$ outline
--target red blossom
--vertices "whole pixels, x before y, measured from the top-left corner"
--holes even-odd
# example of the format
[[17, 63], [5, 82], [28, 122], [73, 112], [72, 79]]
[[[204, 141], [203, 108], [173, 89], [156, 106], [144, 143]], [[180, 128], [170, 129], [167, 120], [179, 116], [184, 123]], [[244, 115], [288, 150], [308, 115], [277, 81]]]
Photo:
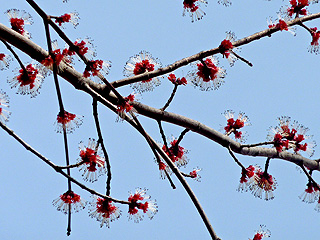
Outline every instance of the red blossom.
[[100, 227], [102, 227], [105, 223], [109, 229], [110, 225], [110, 221], [111, 222], [117, 219], [121, 216], [121, 210], [117, 207], [113, 205], [111, 201], [107, 199], [99, 198], [94, 197], [94, 202], [90, 203], [91, 207], [89, 212], [89, 216], [93, 218], [96, 218], [100, 223], [101, 221]]
[[169, 74], [168, 79], [170, 81], [174, 84], [177, 85], [187, 85], [187, 81], [185, 77], [180, 78], [176, 78], [175, 74]]
[[[141, 210], [148, 215], [148, 216], [151, 220], [153, 217], [157, 212], [157, 206], [156, 201], [154, 201], [150, 200], [150, 196], [146, 195], [146, 189], [137, 188], [134, 194], [130, 193], [130, 194], [128, 198], [129, 204], [129, 211], [128, 209], [129, 218], [130, 220], [133, 216], [135, 218], [134, 222], [138, 222], [143, 219], [138, 210], [140, 209]], [[144, 203], [140, 201], [143, 201], [146, 200]]]
[[30, 34], [25, 30], [25, 25], [28, 24], [32, 24], [32, 16], [23, 10], [14, 9], [10, 9], [6, 11], [6, 13], [9, 19], [11, 26], [12, 29], [22, 35], [28, 38], [30, 38]]
[[221, 54], [227, 58], [229, 57], [230, 53], [228, 50], [232, 50], [233, 49], [233, 45], [230, 40], [224, 39], [221, 43], [219, 47], [219, 50]]
[[129, 103], [133, 101], [134, 101], [135, 97], [134, 94], [131, 94], [129, 95], [123, 99], [125, 101], [120, 101], [122, 102], [117, 105], [117, 111], [120, 113], [126, 112], [130, 112], [133, 108], [133, 106]]
[[67, 13], [61, 16], [56, 18], [55, 22], [58, 23], [59, 27], [60, 26], [64, 23], [69, 22], [71, 19], [71, 15]]
[[93, 139], [89, 139], [89, 142], [87, 147], [84, 146], [83, 142], [80, 142], [79, 146], [80, 152], [79, 154], [80, 158], [77, 162], [82, 163], [80, 170], [81, 171], [83, 171], [82, 177], [83, 175], [84, 179], [84, 180], [92, 182], [96, 181], [98, 177], [106, 172], [105, 165], [105, 161], [104, 157], [102, 157], [100, 152], [101, 152], [99, 144]]
[[219, 68], [214, 64], [210, 58], [206, 58], [203, 62], [197, 64], [198, 68], [198, 70], [197, 75], [201, 78], [202, 78], [204, 82], [214, 81], [218, 76]]
[[85, 208], [85, 204], [82, 200], [80, 196], [80, 195], [74, 193], [73, 191], [69, 190], [68, 191], [61, 195], [60, 196], [60, 197], [53, 201], [53, 205], [58, 208], [57, 209], [57, 210], [62, 212], [66, 215], [69, 211], [73, 212], [77, 212], [82, 209]]
[[11, 18], [10, 21], [11, 26], [13, 30], [21, 34], [22, 35], [23, 35], [25, 31], [24, 28], [24, 20], [19, 18]]
[[176, 163], [178, 167], [186, 165], [188, 162], [188, 160], [186, 156], [187, 150], [186, 150], [182, 147], [179, 145], [177, 145], [177, 141], [176, 139], [170, 142], [170, 144], [171, 146], [167, 149], [165, 145], [163, 145], [162, 149], [164, 150], [171, 160], [172, 162]]
[[247, 116], [240, 112], [238, 117], [235, 121], [234, 116], [234, 112], [230, 110], [228, 112], [227, 110], [224, 114], [227, 119], [227, 124], [224, 128], [226, 135], [231, 135], [229, 134], [234, 133], [236, 139], [240, 139], [240, 141], [243, 137], [243, 133], [238, 130], [242, 128], [245, 126], [249, 125], [249, 121]]
[[88, 77], [90, 77], [90, 75], [95, 76], [97, 76], [99, 72], [103, 67], [103, 61], [101, 60], [92, 60], [88, 62], [86, 66], [85, 71], [84, 70], [83, 76], [87, 78]]
[[189, 12], [190, 17], [192, 18], [192, 22], [197, 21], [195, 20], [200, 20], [205, 14], [205, 12], [201, 10], [198, 4], [201, 2], [205, 4], [207, 4], [207, 1], [203, 0], [184, 0], [183, 3], [183, 9], [184, 7], [183, 15], [184, 17], [186, 12]]
[[16, 87], [18, 88], [17, 93], [19, 93], [23, 95], [27, 94], [33, 97], [37, 96], [38, 93], [44, 78], [46, 74], [46, 69], [41, 69], [41, 67], [37, 65], [29, 64], [26, 66], [18, 70], [18, 75], [11, 79], [8, 78], [8, 82], [11, 86], [12, 88]]
[[62, 133], [64, 130], [65, 129], [67, 133], [72, 133], [76, 127], [79, 127], [82, 123], [82, 118], [79, 116], [75, 114], [65, 111], [63, 112], [59, 112], [57, 116], [56, 125], [56, 130], [58, 133]]

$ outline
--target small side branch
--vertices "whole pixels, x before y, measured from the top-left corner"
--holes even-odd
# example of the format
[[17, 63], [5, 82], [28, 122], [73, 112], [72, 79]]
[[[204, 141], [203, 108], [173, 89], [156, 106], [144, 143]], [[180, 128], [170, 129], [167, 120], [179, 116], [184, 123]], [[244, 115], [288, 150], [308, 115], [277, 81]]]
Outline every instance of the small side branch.
[[114, 198], [109, 196], [104, 195], [92, 189], [81, 183], [67, 174], [61, 169], [56, 165], [33, 148], [22, 139], [12, 130], [0, 121], [0, 127], [5, 131], [24, 147], [25, 149], [29, 151], [51, 167], [57, 172], [59, 173], [84, 190], [94, 195], [96, 195], [102, 198], [110, 200], [117, 203], [124, 204], [130, 204], [130, 202], [117, 199]]
[[107, 171], [106, 192], [106, 195], [110, 195], [111, 185], [111, 177], [112, 179], [111, 170], [111, 166], [107, 152], [104, 144], [100, 126], [98, 115], [97, 104], [97, 100], [93, 98], [93, 104], [92, 102], [93, 108], [93, 114], [95, 121], [96, 128], [98, 136], [99, 137], [98, 142], [100, 145], [104, 154], [106, 163]]
[[172, 92], [170, 97], [167, 102], [164, 106], [164, 108], [163, 106], [160, 110], [164, 111], [170, 104], [172, 101], [176, 93], [178, 86], [177, 84], [174, 84], [174, 88]]

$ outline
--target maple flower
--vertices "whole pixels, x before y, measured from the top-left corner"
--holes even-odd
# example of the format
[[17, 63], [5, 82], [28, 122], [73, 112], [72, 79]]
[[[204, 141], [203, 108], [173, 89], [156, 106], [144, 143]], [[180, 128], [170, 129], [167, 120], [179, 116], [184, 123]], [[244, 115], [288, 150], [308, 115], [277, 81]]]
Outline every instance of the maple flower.
[[186, 14], [188, 11], [190, 18], [191, 16], [192, 22], [202, 19], [203, 16], [206, 15], [204, 11], [199, 7], [199, 2], [205, 4], [205, 5], [209, 3], [208, 2], [204, 0], [184, 0], [183, 3], [183, 8], [184, 8], [183, 12], [183, 16], [187, 15]]
[[230, 31], [225, 33], [227, 34], [227, 35], [225, 39], [223, 40], [219, 46], [219, 50], [222, 55], [229, 61], [230, 66], [233, 66], [235, 61], [237, 60], [237, 58], [234, 54], [233, 52], [239, 50], [239, 49], [233, 46], [232, 42], [236, 41], [236, 37], [234, 33]]
[[3, 53], [0, 53], [0, 70], [3, 70], [9, 67], [10, 61], [12, 61], [12, 60], [11, 56]]
[[309, 181], [306, 186], [308, 187], [305, 190], [299, 197], [303, 202], [310, 203], [314, 203], [317, 199], [318, 201], [319, 195], [319, 188], [318, 186], [313, 184], [313, 183]]
[[18, 87], [17, 93], [24, 95], [31, 95], [29, 96], [34, 97], [39, 94], [39, 90], [44, 79], [46, 77], [47, 71], [46, 69], [39, 65], [29, 63], [26, 67], [25, 65], [25, 69], [20, 69], [15, 77], [7, 80], [7, 81], [11, 87], [12, 88]]
[[[133, 193], [129, 192], [128, 202], [129, 201], [130, 202], [129, 206], [128, 215], [130, 221], [133, 217], [135, 222], [137, 223], [143, 219], [143, 215], [138, 211], [142, 209], [143, 213], [146, 213], [149, 218], [152, 219], [157, 212], [158, 211], [157, 209], [158, 207], [155, 200], [150, 200], [150, 196], [146, 194], [147, 189], [136, 188], [135, 193]], [[142, 200], [143, 201], [145, 202], [143, 204]]]
[[7, 94], [4, 91], [0, 90], [0, 122], [2, 122], [3, 123], [8, 121], [11, 114], [11, 112], [4, 108], [9, 108], [9, 98]]
[[171, 174], [171, 170], [170, 169], [166, 164], [165, 162], [161, 161], [158, 163], [157, 161], [160, 173], [160, 177], [161, 179], [165, 179], [166, 177], [166, 173], [165, 173], [166, 171], [169, 175]]
[[239, 129], [244, 128], [242, 127], [251, 125], [249, 121], [249, 118], [243, 112], [239, 112], [238, 118], [235, 121], [234, 116], [234, 111], [230, 110], [228, 110], [224, 112], [224, 116], [226, 117], [227, 121], [227, 125], [224, 127], [225, 133], [228, 136], [233, 133], [234, 133], [235, 137], [236, 140], [240, 140], [242, 143], [245, 139], [246, 132], [239, 131]]
[[314, 141], [307, 141], [313, 137], [305, 134], [309, 129], [300, 124], [295, 120], [291, 125], [291, 118], [287, 116], [283, 116], [278, 118], [279, 122], [279, 126], [275, 127], [270, 127], [269, 132], [267, 138], [269, 141], [273, 141], [273, 144], [277, 151], [280, 152], [284, 150], [292, 149], [296, 153], [302, 151], [306, 152], [310, 156], [312, 156], [314, 152], [314, 149], [316, 145]]
[[65, 111], [63, 112], [59, 112], [57, 116], [57, 119], [55, 123], [56, 127], [56, 129], [55, 129], [57, 133], [63, 133], [64, 129], [65, 129], [67, 133], [71, 133], [82, 124], [83, 120], [82, 121], [83, 116], [79, 116], [75, 114]]
[[266, 229], [265, 230], [266, 226], [264, 225], [260, 225], [260, 229], [257, 231], [256, 232], [253, 239], [248, 239], [251, 240], [262, 240], [264, 238], [268, 238], [272, 235], [271, 234], [270, 230]]
[[[57, 40], [53, 40], [52, 43], [52, 49], [53, 49], [52, 53], [54, 56], [56, 65], [58, 66], [62, 61], [66, 63], [67, 64], [71, 64], [73, 60], [72, 57], [73, 54], [66, 48], [62, 50], [60, 49], [59, 49]], [[41, 61], [42, 64], [47, 67], [52, 68], [53, 64], [53, 59], [51, 55], [48, 55], [45, 59]]]
[[[88, 38], [80, 39], [76, 39], [76, 42], [75, 40], [74, 44], [78, 51], [80, 55], [84, 56], [89, 59], [91, 59], [96, 56], [95, 48], [92, 42], [93, 40], [87, 37]], [[71, 55], [75, 55], [75, 51], [69, 47], [68, 50], [68, 54]]]
[[307, 9], [306, 11], [305, 7], [309, 6], [309, 0], [290, 0], [290, 4], [292, 5], [283, 10], [282, 11], [283, 14], [289, 17], [299, 17], [299, 15], [304, 15], [304, 16], [308, 14]]
[[185, 77], [179, 78], [176, 77], [175, 74], [171, 73], [170, 75], [169, 73], [168, 80], [171, 82], [175, 85], [187, 85], [187, 81]]
[[277, 183], [273, 176], [265, 172], [260, 169], [256, 169], [255, 172], [255, 176], [254, 174], [255, 180], [254, 178], [255, 183], [250, 189], [254, 196], [260, 198], [260, 199], [271, 200], [274, 198], [273, 191], [276, 189]]
[[189, 151], [179, 145], [177, 145], [177, 139], [173, 139], [170, 143], [170, 148], [168, 145], [168, 150], [165, 145], [163, 145], [162, 149], [169, 157], [173, 163], [175, 163], [177, 167], [185, 166], [188, 162], [189, 160], [186, 155], [188, 152]]
[[320, 31], [316, 29], [318, 28], [316, 27], [312, 28], [309, 29], [312, 31], [311, 35], [312, 37], [312, 41], [308, 50], [311, 54], [312, 53], [318, 54], [319, 52], [319, 47]]
[[89, 138], [88, 146], [86, 148], [83, 143], [84, 142], [80, 142], [79, 147], [80, 152], [79, 154], [80, 158], [78, 160], [79, 163], [83, 163], [80, 167], [79, 171], [83, 171], [82, 177], [83, 176], [85, 181], [93, 182], [97, 180], [99, 176], [106, 173], [105, 160], [105, 159], [102, 154], [100, 145], [93, 139]]
[[73, 213], [85, 208], [86, 203], [82, 201], [80, 195], [76, 194], [72, 191], [69, 191], [68, 189], [68, 191], [61, 195], [56, 199], [53, 202], [53, 206], [57, 207], [57, 210], [62, 212], [65, 214], [66, 214], [70, 211], [69, 210]]
[[25, 37], [30, 38], [30, 33], [25, 30], [25, 25], [31, 25], [33, 22], [32, 18], [30, 14], [23, 10], [14, 9], [10, 9], [5, 12], [9, 18], [12, 30], [13, 30], [17, 32]]
[[85, 69], [83, 73], [83, 76], [87, 78], [91, 76], [98, 76], [99, 72], [101, 74], [107, 75], [109, 72], [110, 66], [111, 68], [111, 64], [109, 61], [97, 60], [92, 60], [88, 62]]
[[92, 203], [90, 203], [91, 206], [89, 212], [89, 216], [97, 219], [97, 221], [101, 222], [100, 227], [103, 227], [103, 225], [106, 225], [106, 227], [110, 228], [110, 222], [111, 222], [117, 219], [121, 216], [121, 210], [117, 207], [112, 204], [112, 201], [94, 196], [94, 199]]
[[133, 110], [133, 106], [129, 103], [132, 102], [135, 100], [135, 95], [133, 94], [129, 94], [128, 96], [123, 99], [125, 100], [117, 105], [117, 110], [119, 113], [124, 112], [129, 112]]
[[267, 20], [268, 24], [268, 27], [271, 28], [275, 27], [275, 28], [280, 30], [281, 31], [286, 31], [290, 32], [294, 37], [296, 35], [295, 30], [295, 28], [291, 27], [290, 28], [287, 24], [288, 19], [280, 18], [282, 17], [278, 16], [278, 23], [277, 21], [273, 22], [271, 17]]
[[192, 178], [197, 181], [200, 182], [201, 176], [197, 173], [203, 169], [199, 168], [195, 168], [194, 170], [189, 173], [189, 174], [191, 177]]
[[217, 67], [218, 63], [218, 60], [211, 56], [198, 63], [194, 63], [193, 66], [196, 67], [196, 71], [191, 71], [193, 72], [188, 73], [188, 80], [189, 78], [194, 86], [195, 87], [199, 87], [201, 91], [208, 91], [213, 89], [215, 90], [219, 88], [224, 82], [224, 78], [226, 74], [225, 70], [219, 67]]
[[71, 13], [67, 13], [58, 17], [55, 17], [55, 21], [60, 27], [64, 23], [70, 22], [75, 27], [79, 24], [78, 21], [80, 18], [79, 19], [79, 14], [77, 12], [73, 12]]
[[240, 183], [237, 189], [237, 191], [241, 192], [245, 192], [253, 188], [254, 185], [257, 184], [255, 175], [257, 171], [257, 169], [261, 169], [260, 168], [259, 166], [254, 166], [250, 165], [250, 166], [245, 169], [245, 170], [243, 169], [241, 174]]
[[[161, 65], [160, 61], [156, 58], [152, 57], [152, 56], [149, 52], [145, 51], [141, 51], [140, 53], [134, 56], [130, 57], [131, 58], [127, 61], [123, 71], [124, 76], [129, 77], [145, 73], [154, 71], [156, 68], [160, 68], [162, 66]], [[152, 78], [131, 84], [132, 88], [136, 90], [140, 93], [147, 91], [152, 91], [156, 87], [160, 85], [161, 81], [160, 82], [160, 77], [155, 77], [153, 78]]]

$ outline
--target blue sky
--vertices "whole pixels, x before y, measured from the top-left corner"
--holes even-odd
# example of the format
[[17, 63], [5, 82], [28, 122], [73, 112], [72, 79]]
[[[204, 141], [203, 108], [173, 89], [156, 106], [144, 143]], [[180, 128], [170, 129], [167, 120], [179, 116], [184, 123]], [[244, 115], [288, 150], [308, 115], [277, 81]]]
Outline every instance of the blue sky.
[[[277, 18], [276, 12], [289, 1], [249, 0], [241, 3], [234, 0], [232, 6], [227, 8], [211, 0], [207, 7], [201, 7], [207, 13], [202, 20], [192, 23], [188, 16], [182, 18], [182, 1], [103, 1], [69, 0], [68, 5], [61, 2], [40, 0], [36, 2], [49, 14], [57, 15], [76, 10], [80, 16], [80, 24], [76, 29], [66, 25], [65, 30], [70, 39], [90, 37], [94, 40], [99, 59], [110, 60], [113, 64], [107, 80], [112, 81], [123, 78], [123, 68], [129, 57], [143, 50], [148, 51], [165, 66], [183, 58], [218, 46], [225, 37], [225, 31], [233, 31], [239, 39], [267, 28], [267, 17]], [[242, 47], [240, 54], [254, 64], [252, 68], [238, 60], [232, 68], [223, 57], [218, 56], [220, 64], [227, 72], [225, 83], [216, 91], [203, 92], [190, 86], [180, 87], [175, 98], [168, 111], [175, 112], [199, 121], [219, 131], [226, 121], [222, 113], [226, 110], [243, 111], [249, 116], [252, 126], [245, 128], [249, 135], [247, 143], [265, 142], [269, 126], [277, 126], [277, 117], [288, 116], [311, 129], [308, 133], [316, 142], [320, 142], [318, 103], [320, 99], [318, 92], [319, 86], [319, 56], [308, 53], [307, 49], [311, 41], [310, 33], [298, 27], [296, 37], [287, 32], [278, 32], [270, 38], [265, 38]], [[189, 164], [183, 170], [187, 172], [198, 166], [202, 168], [200, 182], [188, 180], [219, 237], [223, 239], [251, 239], [261, 223], [272, 231], [271, 239], [316, 239], [320, 237], [318, 229], [320, 216], [314, 209], [315, 204], [302, 203], [298, 196], [304, 191], [307, 180], [291, 163], [275, 159], [271, 161], [269, 171], [276, 179], [278, 183], [274, 199], [268, 202], [255, 198], [251, 193], [237, 193], [241, 169], [234, 162], [227, 151], [214, 142], [189, 131], [181, 143], [188, 151]], [[159, 204], [159, 211], [151, 222], [147, 217], [137, 224], [127, 219], [126, 206], [119, 206], [123, 213], [120, 219], [111, 223], [110, 229], [100, 228], [98, 222], [88, 217], [87, 209], [73, 215], [71, 239], [101, 238], [118, 239], [211, 239], [185, 191], [174, 177], [177, 190], [172, 190], [167, 180], [161, 180], [152, 153], [140, 135], [126, 123], [118, 123], [114, 114], [100, 105], [99, 110], [101, 125], [112, 167], [112, 177], [111, 195], [119, 199], [127, 199], [128, 193], [137, 187], [148, 188], [148, 192]], [[67, 181], [33, 155], [24, 149], [4, 131], [0, 131], [2, 172], [0, 177], [2, 196], [0, 200], [0, 236], [2, 240], [18, 239], [66, 239], [67, 217], [52, 206], [51, 202], [67, 189]], [[53, 124], [59, 109], [52, 77], [46, 78], [39, 94], [36, 98], [16, 94], [7, 83], [7, 77], [14, 77], [12, 72], [18, 65], [14, 62], [9, 70], [0, 72], [1, 79], [0, 86], [9, 95], [12, 114], [8, 126], [32, 146], [58, 165], [64, 165], [63, 137], [55, 132]], [[70, 111], [85, 116], [83, 125], [69, 136], [70, 159], [75, 162], [78, 157], [78, 142], [87, 142], [89, 138], [97, 138], [93, 122], [90, 97], [82, 92], [75, 91], [71, 85], [60, 79], [65, 108]], [[24, 0], [3, 1], [0, 11], [4, 12], [11, 8], [24, 9], [32, 15], [35, 23], [27, 28], [35, 42], [46, 49], [42, 21]], [[162, 107], [171, 93], [173, 85], [163, 78], [161, 86], [150, 92], [142, 94], [140, 102], [158, 108]], [[161, 138], [155, 121], [139, 116], [141, 122], [154, 139], [160, 142]], [[237, 156], [245, 166], [252, 164], [264, 165], [265, 159], [258, 157]], [[183, 129], [164, 123], [165, 133], [177, 137]], [[87, 185], [101, 192], [105, 191], [104, 177], [100, 177], [98, 181]], [[185, 76], [191, 69], [189, 65], [174, 72], [179, 76]], [[90, 201], [90, 195], [73, 185], [74, 191]], [[133, 91], [128, 85], [118, 90], [125, 96]], [[320, 19], [305, 24], [310, 27], [320, 27]], [[82, 181], [80, 172], [74, 168], [71, 175]], [[0, 22], [8, 26], [8, 18], [4, 14], [0, 16]], [[79, 72], [83, 72], [83, 65], [76, 63], [75, 67]], [[31, 60], [18, 51], [24, 63]], [[316, 13], [318, 5], [311, 5], [310, 12]], [[318, 146], [312, 159], [319, 159]], [[6, 51], [2, 44], [0, 52]], [[60, 39], [59, 46], [65, 46]], [[314, 178], [319, 179], [316, 171]]]

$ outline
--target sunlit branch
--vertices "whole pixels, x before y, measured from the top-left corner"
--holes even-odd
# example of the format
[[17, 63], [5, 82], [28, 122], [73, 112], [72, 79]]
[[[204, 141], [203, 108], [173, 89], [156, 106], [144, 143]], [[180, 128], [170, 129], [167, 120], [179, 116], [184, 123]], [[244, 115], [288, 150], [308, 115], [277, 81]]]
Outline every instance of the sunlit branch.
[[[219, 47], [204, 51], [203, 51], [189, 57], [179, 60], [172, 64], [165, 67], [151, 72], [147, 72], [142, 74], [126, 78], [112, 82], [111, 83], [115, 88], [148, 79], [159, 76], [164, 74], [169, 73], [183, 66], [185, 66], [192, 62], [205, 58], [209, 56], [214, 55], [219, 53]], [[277, 28], [268, 29], [261, 31], [247, 37], [241, 39], [232, 43], [233, 47], [238, 47], [249, 43], [253, 41], [258, 40], [264, 37], [269, 37], [273, 34], [281, 30]], [[287, 25], [290, 26], [296, 25], [300, 22], [304, 22], [312, 20], [320, 17], [320, 13], [316, 13], [292, 20], [287, 22]]]

